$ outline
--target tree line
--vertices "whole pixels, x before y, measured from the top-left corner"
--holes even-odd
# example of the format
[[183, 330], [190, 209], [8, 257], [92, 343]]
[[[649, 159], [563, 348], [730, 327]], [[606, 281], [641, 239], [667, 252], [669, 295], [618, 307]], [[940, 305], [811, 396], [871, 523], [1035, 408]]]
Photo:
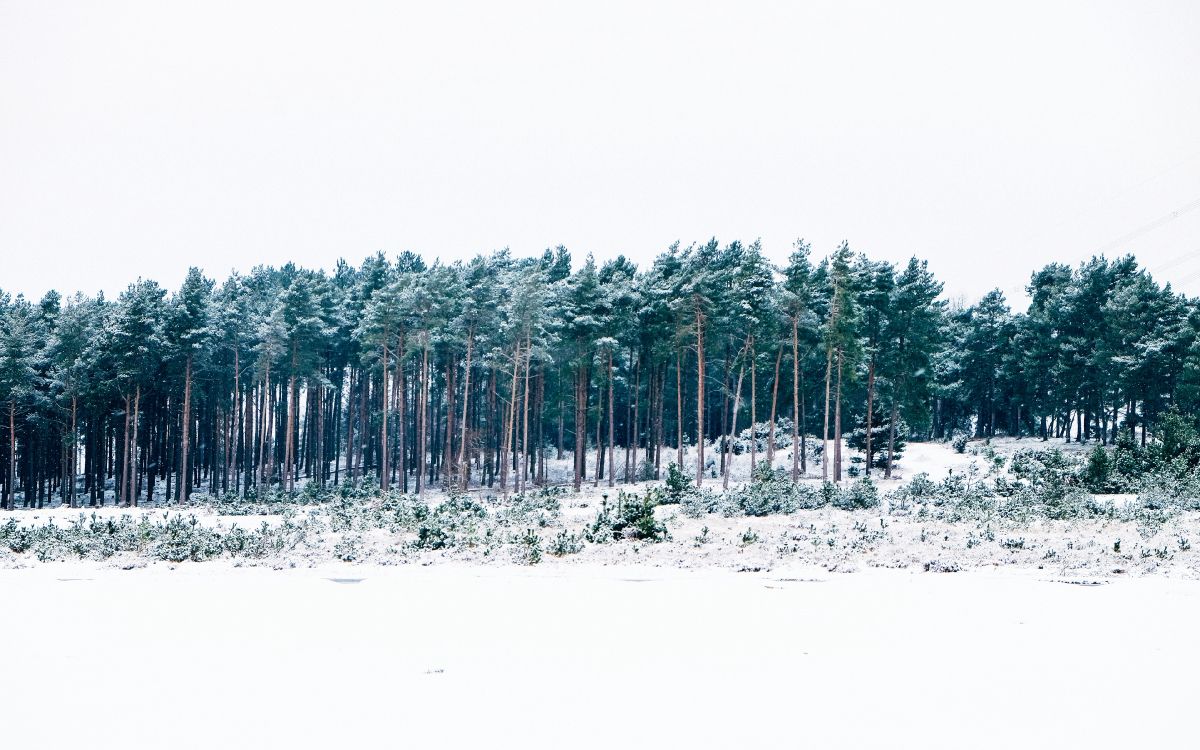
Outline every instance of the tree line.
[[781, 268], [768, 263], [759, 244], [673, 244], [642, 269], [623, 257], [600, 264], [589, 256], [577, 267], [562, 246], [526, 259], [501, 251], [450, 264], [428, 263], [414, 253], [372, 256], [356, 267], [341, 261], [332, 272], [263, 266], [217, 283], [193, 268], [173, 293], [148, 279], [134, 282], [116, 299], [49, 293], [37, 303], [0, 292], [0, 494], [4, 507], [145, 502], [157, 498], [184, 503], [194, 491], [224, 497], [364, 481], [405, 492], [487, 486], [508, 493], [547, 483], [547, 460], [573, 460], [573, 487], [660, 478], [666, 462], [684, 466], [685, 447], [693, 448], [696, 484], [715, 477], [728, 487], [732, 453], [749, 452], [752, 465], [787, 448], [786, 470], [794, 481], [815, 471], [830, 480], [874, 468], [889, 477], [904, 440], [1025, 435], [1108, 444], [1123, 430], [1142, 440], [1168, 412], [1200, 415], [1200, 305], [1158, 283], [1130, 257], [1093, 259], [1075, 268], [1053, 263], [1031, 275], [1028, 310], [1015, 313], [998, 290], [971, 306], [949, 304], [924, 260], [895, 265], [855, 253], [845, 242], [818, 262], [802, 240]]

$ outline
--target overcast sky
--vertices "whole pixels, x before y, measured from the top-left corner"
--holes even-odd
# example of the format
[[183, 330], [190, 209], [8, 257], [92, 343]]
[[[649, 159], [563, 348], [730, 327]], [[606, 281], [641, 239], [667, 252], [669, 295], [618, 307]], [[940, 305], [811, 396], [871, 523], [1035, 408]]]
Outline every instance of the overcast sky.
[[329, 269], [338, 259], [411, 250], [448, 260], [507, 246], [520, 255], [564, 243], [576, 257], [623, 254], [643, 263], [674, 242], [761, 238], [768, 255], [782, 262], [799, 236], [823, 256], [845, 237], [853, 249], [899, 262], [914, 254], [927, 259], [952, 294], [974, 299], [997, 285], [1018, 302], [1031, 269], [1046, 263], [1133, 252], [1159, 277], [1200, 295], [1200, 2], [1051, 3], [450, 3], [60, 2], [0, 0], [0, 290], [36, 297], [49, 290], [117, 293], [140, 275], [176, 288], [190, 264], [214, 276], [287, 261]]

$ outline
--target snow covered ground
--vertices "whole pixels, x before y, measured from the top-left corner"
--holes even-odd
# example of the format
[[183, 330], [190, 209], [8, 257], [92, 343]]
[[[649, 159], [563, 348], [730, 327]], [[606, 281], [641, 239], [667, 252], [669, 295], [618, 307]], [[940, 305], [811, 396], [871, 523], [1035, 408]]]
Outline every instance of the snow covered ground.
[[1007, 569], [944, 575], [874, 569], [849, 575], [804, 568], [742, 574], [719, 570], [683, 571], [629, 566], [433, 567], [328, 566], [298, 570], [239, 569], [217, 563], [124, 571], [78, 562], [0, 571], [0, 594], [8, 630], [0, 650], [5, 699], [0, 706], [1, 745], [13, 748], [620, 747], [1025, 748], [1190, 746], [1194, 742], [1193, 683], [1200, 664], [1200, 583], [1165, 577], [1128, 578], [1090, 587], [1047, 573]]
[[[671, 534], [665, 543], [615, 541], [527, 567], [511, 565], [513, 543], [465, 545], [448, 550], [412, 549], [397, 532], [374, 528], [363, 531], [359, 563], [336, 562], [331, 551], [344, 534], [314, 521], [311, 542], [278, 556], [172, 563], [125, 551], [103, 559], [39, 562], [36, 555], [0, 549], [0, 606], [9, 629], [0, 644], [0, 747], [92, 748], [523, 747], [1101, 748], [1194, 745], [1192, 683], [1200, 666], [1200, 557], [1187, 540], [1200, 540], [1200, 522], [1183, 513], [1150, 530], [1121, 520], [944, 522], [889, 513], [883, 508], [849, 511], [826, 508], [760, 517], [709, 515], [692, 518], [672, 504], [654, 510]], [[955, 453], [946, 446], [911, 444], [898, 474], [964, 472], [984, 457]], [[542, 538], [587, 526], [610, 489], [588, 487], [579, 496], [567, 493]], [[282, 523], [279, 515], [229, 517], [200, 506], [182, 511], [207, 527]], [[81, 511], [58, 508], [7, 513], [21, 525], [68, 524]], [[175, 514], [176, 510], [106, 508], [98, 516]], [[1035, 441], [995, 441], [999, 453], [1048, 446]], [[749, 476], [748, 459], [735, 462], [735, 481]]]

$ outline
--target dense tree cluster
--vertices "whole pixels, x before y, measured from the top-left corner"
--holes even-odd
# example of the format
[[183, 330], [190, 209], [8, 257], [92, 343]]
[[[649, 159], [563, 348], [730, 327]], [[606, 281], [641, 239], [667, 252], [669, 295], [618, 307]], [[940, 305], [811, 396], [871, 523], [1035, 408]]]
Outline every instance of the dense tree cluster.
[[772, 267], [757, 244], [713, 242], [682, 248], [677, 243], [641, 269], [623, 257], [600, 265], [589, 257], [575, 268], [563, 247], [533, 258], [515, 258], [505, 251], [446, 266], [406, 253], [391, 261], [381, 254], [327, 273], [294, 267], [262, 268], [215, 283], [193, 268], [175, 293], [141, 279], [116, 298], [48, 295], [38, 303], [0, 293], [0, 449], [3, 505], [137, 503], [158, 497], [185, 503], [193, 490], [221, 496], [362, 480], [405, 491], [485, 485], [507, 493], [547, 482], [546, 460], [574, 457], [574, 487], [663, 476], [664, 460], [684, 466], [684, 446], [694, 446], [695, 482], [723, 475], [734, 451], [775, 462], [777, 450], [788, 448], [792, 480], [808, 473], [810, 456], [830, 480], [848, 472], [842, 438], [865, 465], [888, 473], [905, 440], [1015, 434], [1105, 443], [1145, 436], [1168, 411], [1200, 414], [1200, 305], [1155, 282], [1132, 258], [1094, 259], [1075, 270], [1056, 263], [1032, 275], [1029, 310], [1015, 314], [997, 290], [970, 307], [949, 306], [925, 263], [914, 259], [899, 267], [856, 254], [844, 243], [819, 263], [801, 241], [783, 268]]

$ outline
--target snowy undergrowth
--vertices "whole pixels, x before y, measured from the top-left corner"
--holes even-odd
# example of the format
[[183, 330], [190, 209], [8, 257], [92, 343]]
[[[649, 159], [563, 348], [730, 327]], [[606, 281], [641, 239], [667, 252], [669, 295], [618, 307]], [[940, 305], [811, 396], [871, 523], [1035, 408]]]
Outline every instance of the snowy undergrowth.
[[724, 491], [695, 487], [689, 475], [669, 465], [663, 482], [626, 489], [587, 488], [578, 495], [562, 487], [539, 488], [520, 494], [429, 492], [425, 498], [350, 482], [324, 492], [310, 486], [291, 496], [276, 491], [245, 499], [219, 499], [196, 495], [192, 506], [171, 509], [23, 512], [0, 524], [0, 566], [80, 558], [133, 567], [157, 561], [172, 563], [225, 560], [235, 565], [294, 566], [329, 562], [393, 564], [451, 561], [508, 564], [585, 561], [607, 564], [635, 561], [678, 567], [711, 566], [758, 569], [791, 564], [819, 565], [835, 571], [875, 566], [946, 572], [991, 564], [1103, 571], [1195, 569], [1190, 540], [1200, 538], [1200, 517], [1189, 494], [1178, 487], [1118, 499], [1088, 492], [1085, 454], [1023, 448], [1005, 455], [985, 446], [970, 449], [970, 464], [952, 467], [940, 481], [921, 473], [904, 482], [860, 478], [839, 485], [809, 480], [794, 484], [786, 471], [761, 462], [745, 484]]

